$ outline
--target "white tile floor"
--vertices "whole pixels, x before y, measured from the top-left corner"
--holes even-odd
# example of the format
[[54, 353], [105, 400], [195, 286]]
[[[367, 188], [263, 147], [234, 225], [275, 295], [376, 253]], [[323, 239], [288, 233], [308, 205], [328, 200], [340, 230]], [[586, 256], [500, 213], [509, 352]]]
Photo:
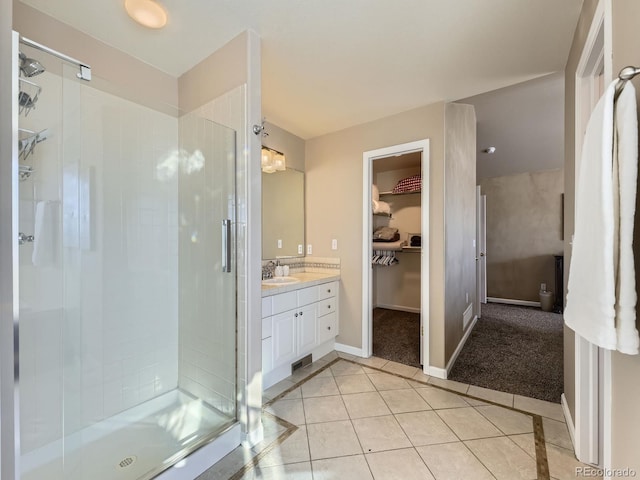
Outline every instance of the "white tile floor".
[[[332, 353], [264, 392], [265, 411], [287, 421], [290, 425], [276, 425], [273, 419], [265, 417], [266, 439], [249, 454], [240, 448], [202, 476], [200, 480], [227, 479], [303, 479], [307, 480], [344, 479], [406, 480], [417, 479], [538, 479], [532, 414], [542, 416], [550, 477], [540, 476], [559, 480], [576, 478], [576, 467], [583, 466], [574, 457], [569, 436], [560, 405], [429, 377], [416, 369], [378, 358], [362, 359], [349, 355]], [[242, 468], [251, 456], [262, 451], [251, 464]], [[277, 436], [292, 431], [291, 435], [283, 441]], [[306, 377], [315, 373], [326, 368], [304, 382]], [[232, 475], [234, 464], [240, 471]]]

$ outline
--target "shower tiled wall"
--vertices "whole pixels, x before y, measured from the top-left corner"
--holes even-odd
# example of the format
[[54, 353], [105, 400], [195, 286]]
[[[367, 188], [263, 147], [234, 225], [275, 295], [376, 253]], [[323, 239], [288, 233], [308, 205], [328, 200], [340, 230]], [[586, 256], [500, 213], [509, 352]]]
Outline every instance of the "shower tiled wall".
[[178, 119], [74, 82], [64, 80], [47, 72], [37, 79], [44, 87], [37, 107], [26, 119], [21, 116], [21, 124], [33, 129], [50, 128], [50, 136], [27, 162], [37, 170], [30, 179], [20, 183], [20, 230], [33, 234], [37, 202], [53, 202], [59, 215], [38, 241], [55, 240], [45, 245], [52, 253], [46, 262], [34, 266], [32, 243], [20, 247], [20, 295], [21, 301], [20, 368], [22, 452], [30, 451], [176, 387], [178, 374], [177, 270], [178, 266], [177, 211], [177, 178], [165, 178], [158, 174], [158, 166], [178, 144]]

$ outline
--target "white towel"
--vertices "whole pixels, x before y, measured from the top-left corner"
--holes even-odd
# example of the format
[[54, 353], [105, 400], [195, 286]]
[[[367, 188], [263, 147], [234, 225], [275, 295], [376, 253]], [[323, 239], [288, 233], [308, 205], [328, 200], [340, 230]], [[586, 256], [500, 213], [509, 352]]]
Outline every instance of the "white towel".
[[45, 267], [55, 265], [57, 258], [58, 234], [58, 220], [59, 202], [55, 201], [41, 201], [36, 204], [34, 236], [34, 241], [32, 257], [32, 263], [38, 267]]
[[639, 354], [640, 339], [636, 326], [636, 306], [637, 296], [636, 291], [633, 246], [633, 236], [638, 168], [638, 132], [636, 98], [635, 90], [631, 82], [627, 82], [616, 103], [615, 114], [616, 134], [614, 147], [614, 164], [618, 163], [619, 181], [619, 250], [617, 272], [616, 319], [617, 341], [617, 348], [620, 352], [628, 354]]
[[379, 213], [391, 215], [391, 210], [390, 206], [391, 205], [386, 202], [382, 201], [378, 201], [372, 200], [372, 205], [373, 213], [376, 214], [381, 214]]
[[[616, 82], [613, 82], [595, 107], [588, 123], [584, 139], [580, 165], [576, 181], [576, 204], [575, 225], [567, 295], [567, 306], [564, 313], [564, 322], [578, 334], [590, 342], [606, 349], [637, 353], [637, 331], [635, 352], [630, 346], [634, 343], [629, 327], [630, 319], [629, 305], [633, 302], [633, 330], [635, 330], [635, 274], [633, 270], [633, 254], [630, 241], [629, 224], [633, 229], [633, 210], [629, 221], [629, 210], [635, 208], [635, 178], [622, 178], [630, 174], [629, 159], [618, 156], [614, 160], [614, 94]], [[617, 142], [626, 153], [630, 143], [637, 144], [637, 140], [630, 139], [627, 131], [638, 127], [628, 125], [626, 110], [631, 107], [623, 107], [620, 112], [626, 119], [619, 118], [619, 123]], [[620, 298], [622, 292], [624, 322], [616, 328], [616, 313]], [[619, 215], [623, 210], [628, 219], [622, 221], [627, 225], [622, 231]], [[622, 166], [612, 174], [618, 159]], [[632, 205], [629, 206], [631, 188], [634, 192]], [[624, 341], [624, 345], [618, 343], [619, 332]], [[618, 188], [618, 179], [624, 183], [624, 187]], [[635, 97], [633, 101], [635, 114]]]

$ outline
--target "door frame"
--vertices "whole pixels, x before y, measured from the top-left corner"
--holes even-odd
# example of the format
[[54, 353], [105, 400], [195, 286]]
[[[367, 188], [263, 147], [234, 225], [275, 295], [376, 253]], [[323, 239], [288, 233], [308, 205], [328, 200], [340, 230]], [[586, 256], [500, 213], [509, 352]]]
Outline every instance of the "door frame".
[[[607, 468], [611, 465], [611, 352], [596, 346], [575, 333], [575, 356], [574, 361], [575, 401], [574, 418], [570, 419], [570, 414], [564, 394], [562, 400], [565, 414], [573, 427], [570, 431], [574, 445], [576, 457], [583, 462]], [[574, 138], [575, 146], [575, 166], [574, 177], [577, 182], [585, 127], [592, 110], [599, 98], [600, 81], [606, 85], [613, 79], [611, 55], [612, 49], [612, 39], [611, 0], [599, 0], [576, 70], [575, 79]], [[574, 239], [572, 233], [570, 245]]]
[[486, 195], [481, 194], [481, 186], [477, 184], [476, 189], [476, 276], [477, 294], [476, 311], [475, 313], [478, 318], [481, 318], [481, 305], [487, 303], [487, 292], [486, 245]]
[[363, 152], [363, 204], [362, 208], [363, 222], [362, 238], [363, 240], [362, 251], [362, 353], [365, 358], [372, 356], [373, 344], [372, 285], [372, 212], [371, 200], [373, 172], [373, 160], [415, 152], [422, 152], [421, 165], [422, 182], [421, 197], [421, 236], [422, 240], [421, 263], [421, 306], [420, 310], [421, 326], [421, 357], [426, 359], [423, 363], [423, 371], [428, 374], [429, 364], [429, 253], [429, 173], [430, 169], [429, 150], [429, 138], [416, 141]]

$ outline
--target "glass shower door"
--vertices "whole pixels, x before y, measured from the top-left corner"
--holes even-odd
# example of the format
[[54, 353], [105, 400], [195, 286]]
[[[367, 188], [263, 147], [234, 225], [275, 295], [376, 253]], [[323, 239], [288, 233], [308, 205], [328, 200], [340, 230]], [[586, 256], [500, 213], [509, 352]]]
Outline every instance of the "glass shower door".
[[[29, 121], [35, 124], [45, 120], [51, 134], [30, 159], [35, 168], [30, 180], [20, 184], [20, 226], [26, 233], [40, 232], [20, 253], [21, 335], [20, 341], [23, 466], [22, 479], [83, 480], [151, 478], [236, 423], [236, 323], [235, 200], [235, 131], [194, 115], [178, 118], [78, 81], [75, 68], [39, 54], [51, 72], [41, 75], [44, 93]], [[108, 83], [93, 75], [102, 87]]]

